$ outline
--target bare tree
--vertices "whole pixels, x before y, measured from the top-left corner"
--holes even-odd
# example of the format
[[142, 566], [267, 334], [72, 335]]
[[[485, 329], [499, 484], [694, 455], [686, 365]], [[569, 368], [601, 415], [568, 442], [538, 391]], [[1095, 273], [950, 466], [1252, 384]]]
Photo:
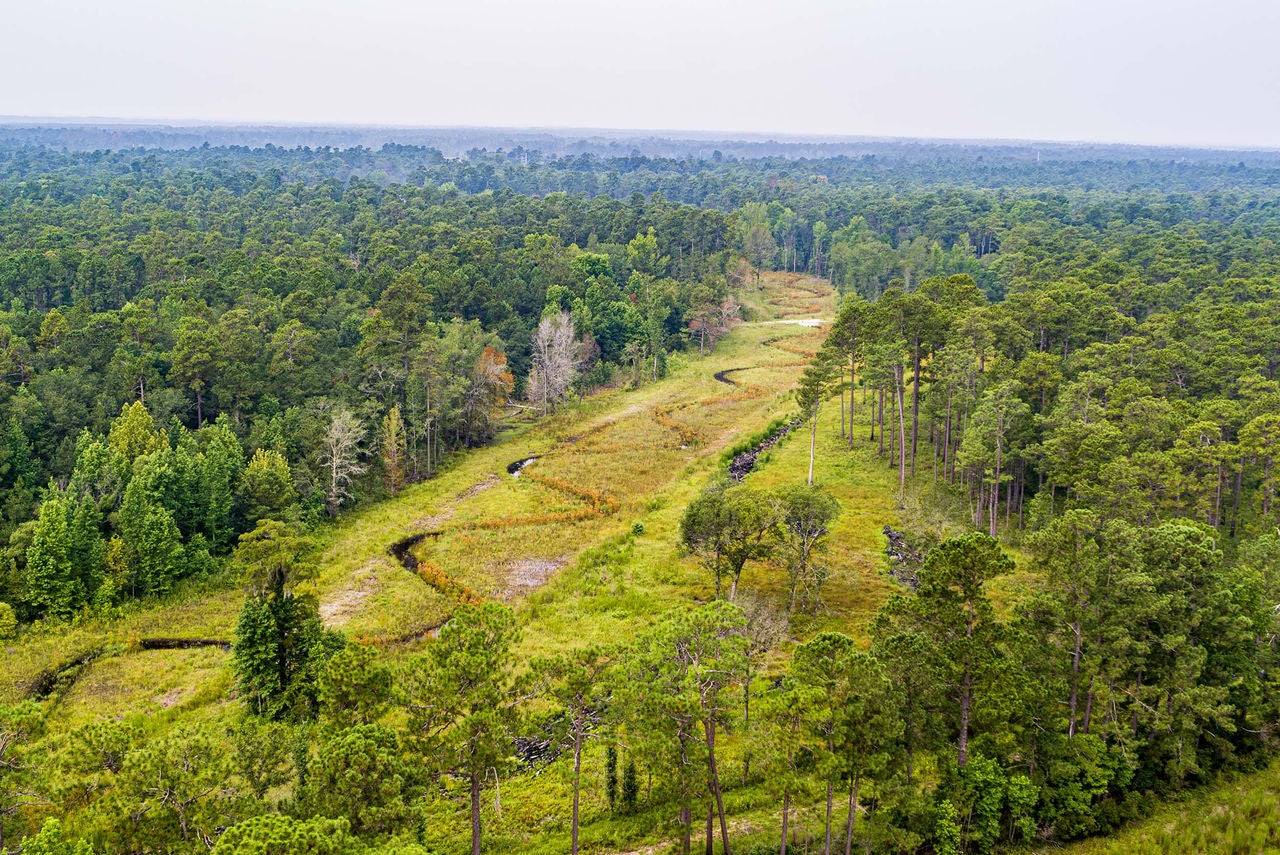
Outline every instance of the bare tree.
[[345, 500], [351, 498], [350, 487], [355, 477], [363, 473], [366, 467], [359, 462], [360, 444], [366, 436], [366, 429], [355, 415], [345, 408], [335, 410], [324, 437], [321, 461], [329, 475], [326, 503], [329, 513], [334, 516]]
[[528, 383], [528, 399], [540, 404], [544, 415], [554, 410], [557, 404], [565, 398], [578, 370], [579, 345], [576, 341], [573, 322], [567, 312], [562, 312], [558, 315], [549, 315], [542, 318], [534, 332], [531, 344], [532, 367]]
[[699, 339], [700, 355], [704, 355], [709, 347], [714, 348], [716, 341], [731, 328], [741, 318], [741, 306], [733, 296], [729, 295], [719, 302], [708, 301], [697, 306], [691, 311], [688, 328], [691, 334]]
[[734, 295], [727, 295], [718, 306], [717, 321], [717, 338], [730, 330], [741, 319], [741, 307]]

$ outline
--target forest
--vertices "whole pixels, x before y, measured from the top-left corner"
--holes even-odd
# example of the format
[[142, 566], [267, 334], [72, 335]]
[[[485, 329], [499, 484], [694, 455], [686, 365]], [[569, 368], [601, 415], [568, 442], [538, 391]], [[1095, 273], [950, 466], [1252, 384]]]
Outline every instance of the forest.
[[[1280, 568], [1280, 163], [1268, 156], [1144, 151], [879, 143], [863, 153], [740, 149], [694, 157], [697, 140], [631, 151], [476, 148], [455, 157], [427, 144], [339, 147], [219, 145], [81, 150], [49, 146], [39, 132], [0, 145], [0, 634], [8, 662], [0, 689], [0, 852], [571, 852], [712, 851], [954, 853], [1026, 851], [1114, 833], [1183, 793], [1270, 768], [1277, 753]], [[76, 694], [138, 650], [198, 650], [204, 670], [184, 701], [107, 715]], [[343, 561], [370, 547], [418, 600], [370, 599], [384, 613], [345, 626], [330, 607]], [[475, 567], [551, 537], [560, 577], [502, 596]], [[408, 528], [373, 548], [359, 538], [402, 512]], [[165, 637], [136, 636], [154, 618]]]

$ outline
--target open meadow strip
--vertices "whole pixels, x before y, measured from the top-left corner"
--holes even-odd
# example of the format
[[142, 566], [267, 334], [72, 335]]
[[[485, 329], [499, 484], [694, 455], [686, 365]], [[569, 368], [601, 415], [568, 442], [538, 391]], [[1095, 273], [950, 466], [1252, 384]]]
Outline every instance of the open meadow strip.
[[[437, 536], [421, 539], [410, 548], [437, 583], [425, 594], [420, 575], [399, 574], [391, 581], [379, 571], [380, 589], [343, 615], [343, 627], [362, 638], [404, 638], [437, 625], [451, 610], [443, 578], [460, 590], [503, 601], [530, 596], [546, 585], [532, 610], [538, 616], [558, 612], [545, 631], [559, 635], [574, 602], [612, 596], [639, 580], [648, 594], [638, 616], [610, 609], [624, 624], [700, 590], [703, 583], [677, 552], [674, 511], [718, 470], [722, 451], [740, 435], [749, 433], [794, 407], [789, 396], [800, 368], [778, 344], [794, 339], [797, 352], [820, 341], [820, 330], [810, 327], [745, 322], [728, 334], [706, 358], [691, 360], [668, 378], [633, 391], [607, 391], [579, 418], [570, 410], [543, 423], [519, 424], [492, 447], [471, 452], [456, 467], [340, 524], [321, 558], [321, 605], [349, 590], [348, 581], [370, 563], [386, 568], [395, 561], [386, 551], [416, 519], [444, 516]], [[583, 552], [624, 535], [637, 523], [647, 532], [630, 548], [656, 554], [631, 563], [605, 586], [597, 579], [584, 584], [576, 564]], [[759, 310], [774, 318], [770, 298], [804, 279], [785, 274], [765, 275]], [[530, 650], [544, 646], [536, 615], [525, 629]], [[735, 371], [736, 393], [725, 394], [716, 374]], [[614, 630], [595, 619], [587, 631], [606, 639]], [[507, 472], [512, 462], [537, 457], [515, 474]], [[537, 584], [530, 584], [529, 566], [556, 569], [534, 573]], [[467, 483], [489, 485], [467, 494]], [[829, 316], [834, 298], [828, 292], [825, 308]], [[544, 609], [545, 601], [556, 601], [556, 609]]]

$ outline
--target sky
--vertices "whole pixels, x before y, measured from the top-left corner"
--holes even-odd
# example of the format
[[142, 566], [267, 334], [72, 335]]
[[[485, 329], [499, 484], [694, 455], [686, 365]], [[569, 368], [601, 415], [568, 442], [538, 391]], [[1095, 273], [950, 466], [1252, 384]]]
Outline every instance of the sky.
[[1271, 0], [637, 0], [304, 0], [7, 0], [0, 14], [6, 34], [0, 57], [0, 115], [222, 122], [653, 129], [824, 135], [1053, 140], [1280, 148], [1280, 4]]

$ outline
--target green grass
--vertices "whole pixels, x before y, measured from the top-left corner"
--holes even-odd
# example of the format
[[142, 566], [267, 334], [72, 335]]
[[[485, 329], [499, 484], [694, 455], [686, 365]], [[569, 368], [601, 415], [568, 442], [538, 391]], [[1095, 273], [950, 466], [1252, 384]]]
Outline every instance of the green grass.
[[[839, 405], [824, 407], [820, 412], [815, 451], [814, 482], [831, 492], [841, 504], [841, 512], [834, 523], [821, 559], [831, 573], [823, 592], [823, 605], [813, 618], [797, 622], [811, 632], [833, 629], [861, 637], [868, 620], [893, 588], [883, 571], [884, 525], [901, 525], [896, 500], [897, 474], [863, 442], [863, 425], [856, 426], [853, 450], [840, 435]], [[746, 482], [753, 486], [772, 489], [806, 481], [809, 469], [810, 427], [804, 423], [760, 459]], [[751, 567], [743, 580], [750, 587], [763, 587], [779, 598], [783, 596], [783, 577], [766, 566]]]
[[1227, 783], [1191, 794], [1184, 800], [1177, 800], [1160, 806], [1153, 815], [1122, 830], [1109, 838], [1092, 840], [1043, 852], [1059, 852], [1065, 855], [1204, 855], [1257, 855], [1280, 852], [1280, 763], [1263, 771], [1242, 776]]

